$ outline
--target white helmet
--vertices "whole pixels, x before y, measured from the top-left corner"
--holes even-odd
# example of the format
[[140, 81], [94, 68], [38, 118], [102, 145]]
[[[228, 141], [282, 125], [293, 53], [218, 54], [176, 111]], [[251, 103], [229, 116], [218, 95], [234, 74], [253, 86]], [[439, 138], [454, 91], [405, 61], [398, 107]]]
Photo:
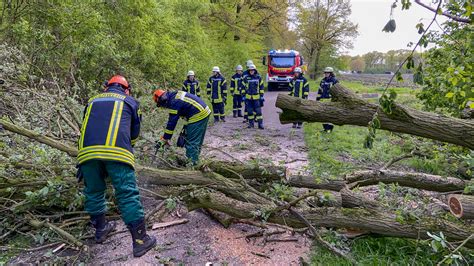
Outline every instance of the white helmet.
[[195, 75], [194, 71], [190, 70], [189, 72], [188, 70], [187, 76], [195, 76]]
[[246, 64], [247, 68], [251, 66], [249, 65], [253, 65], [254, 64], [252, 60], [247, 60]]
[[331, 67], [326, 67], [324, 70], [325, 73], [330, 73], [334, 72], [334, 69]]
[[237, 65], [236, 69], [234, 70], [238, 71], [242, 71], [243, 69], [242, 65]]
[[220, 74], [220, 68], [218, 66], [214, 66], [212, 70], [212, 72], [219, 72]]
[[249, 65], [248, 70], [256, 70], [256, 66], [254, 64], [250, 64], [252, 65]]
[[302, 73], [302, 69], [300, 67], [296, 67], [294, 71], [296, 73]]

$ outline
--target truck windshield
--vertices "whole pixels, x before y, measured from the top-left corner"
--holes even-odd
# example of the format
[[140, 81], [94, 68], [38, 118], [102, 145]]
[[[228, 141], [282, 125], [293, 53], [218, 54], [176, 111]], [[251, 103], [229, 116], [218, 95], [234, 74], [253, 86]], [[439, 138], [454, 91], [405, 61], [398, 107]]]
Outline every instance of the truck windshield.
[[295, 58], [293, 57], [271, 57], [271, 66], [278, 67], [290, 67], [294, 66]]

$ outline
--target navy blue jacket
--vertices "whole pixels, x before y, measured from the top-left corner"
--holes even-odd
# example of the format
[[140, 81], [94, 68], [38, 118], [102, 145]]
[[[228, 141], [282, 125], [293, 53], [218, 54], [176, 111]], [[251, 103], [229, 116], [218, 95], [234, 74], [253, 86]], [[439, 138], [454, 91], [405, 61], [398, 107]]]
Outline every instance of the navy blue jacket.
[[289, 85], [290, 91], [290, 95], [293, 96], [305, 99], [307, 99], [309, 95], [309, 90], [310, 90], [308, 82], [306, 78], [305, 78], [301, 73], [299, 77], [294, 77], [291, 81]]
[[211, 76], [208, 81], [207, 86], [207, 93], [210, 97], [212, 103], [221, 103], [226, 101], [227, 95], [227, 83], [224, 77], [220, 74], [216, 75], [218, 76]]
[[183, 83], [182, 90], [198, 96], [200, 97], [201, 96], [200, 91], [200, 85], [198, 80], [196, 79], [195, 78], [192, 82], [188, 79], [186, 79]]
[[105, 92], [91, 98], [85, 108], [83, 121], [81, 129], [81, 134], [78, 145], [79, 149], [78, 159], [78, 163], [82, 164], [90, 160], [96, 159], [122, 162], [134, 166], [133, 146], [137, 140], [140, 132], [141, 114], [139, 108], [139, 104], [133, 97], [126, 95], [120, 86], [112, 86]]
[[244, 76], [243, 80], [243, 84], [242, 95], [244, 95], [246, 100], [259, 100], [263, 97], [264, 93], [264, 85], [263, 81], [261, 77], [258, 73], [259, 72], [255, 71], [254, 75], [250, 75]]
[[318, 95], [317, 100], [322, 99], [327, 99], [331, 98], [330, 90], [333, 85], [338, 83], [338, 80], [333, 76], [329, 76], [331, 77], [325, 77], [321, 80], [319, 89], [318, 90]]
[[241, 95], [241, 94], [243, 83], [242, 84], [243, 78], [243, 74], [241, 74], [237, 73], [233, 75], [231, 81], [231, 86], [230, 93], [233, 95]]
[[180, 117], [181, 117], [187, 120], [188, 124], [194, 123], [202, 120], [206, 118], [210, 115], [211, 111], [204, 101], [197, 96], [190, 93], [185, 92], [181, 91], [175, 91], [171, 92], [167, 92], [167, 100], [163, 107], [170, 109], [168, 122], [166, 128], [164, 132], [163, 138], [167, 140], [171, 139], [178, 121]]

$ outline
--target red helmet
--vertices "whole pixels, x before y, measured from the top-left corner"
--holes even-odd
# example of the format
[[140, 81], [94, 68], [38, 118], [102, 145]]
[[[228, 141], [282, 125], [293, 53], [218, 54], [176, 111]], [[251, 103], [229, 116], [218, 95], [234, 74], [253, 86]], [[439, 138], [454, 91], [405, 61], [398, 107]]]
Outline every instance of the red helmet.
[[123, 76], [119, 75], [115, 75], [107, 82], [108, 86], [112, 85], [112, 84], [116, 83], [122, 86], [126, 89], [129, 89], [129, 84], [128, 82]]
[[155, 90], [153, 94], [153, 98], [154, 102], [158, 103], [159, 102], [159, 98], [166, 92], [164, 90], [158, 89], [159, 90]]

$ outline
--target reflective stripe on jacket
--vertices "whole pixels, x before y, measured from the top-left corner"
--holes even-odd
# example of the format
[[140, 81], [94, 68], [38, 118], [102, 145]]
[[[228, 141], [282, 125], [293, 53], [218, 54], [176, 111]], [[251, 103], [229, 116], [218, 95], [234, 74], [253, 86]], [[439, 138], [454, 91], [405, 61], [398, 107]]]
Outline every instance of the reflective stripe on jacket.
[[227, 84], [225, 79], [220, 73], [219, 75], [210, 77], [207, 84], [207, 93], [210, 97], [212, 103], [220, 103], [224, 101], [224, 100], [227, 96]]
[[167, 92], [168, 101], [164, 107], [169, 109], [169, 117], [166, 128], [164, 132], [163, 139], [171, 139], [178, 121], [180, 117], [186, 119], [189, 124], [197, 122], [202, 120], [208, 117], [211, 112], [210, 108], [206, 105], [204, 101], [197, 96], [183, 91], [176, 92]]
[[79, 153], [77, 158], [79, 164], [94, 159], [116, 161], [125, 163], [134, 166], [133, 146], [137, 140], [140, 132], [140, 128], [141, 116], [139, 108], [139, 104], [133, 97], [126, 95], [120, 87], [111, 87], [105, 92], [91, 98], [85, 108], [83, 121], [81, 129], [81, 134], [78, 145]]
[[292, 79], [289, 85], [290, 87], [290, 95], [293, 96], [305, 99], [307, 99], [309, 95], [309, 84], [306, 78], [301, 75], [300, 76], [296, 78], [296, 77]]

